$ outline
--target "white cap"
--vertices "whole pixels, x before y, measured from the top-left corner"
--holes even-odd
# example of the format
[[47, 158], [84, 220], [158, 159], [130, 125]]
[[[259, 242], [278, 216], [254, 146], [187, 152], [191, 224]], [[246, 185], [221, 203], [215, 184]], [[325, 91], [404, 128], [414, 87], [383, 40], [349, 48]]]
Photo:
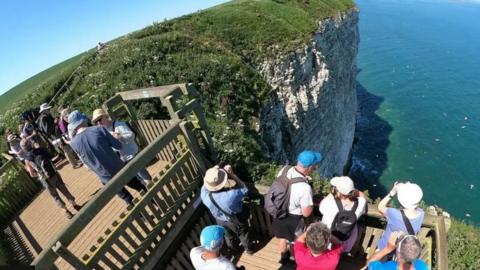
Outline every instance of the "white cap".
[[416, 184], [408, 182], [404, 183], [401, 183], [397, 184], [397, 196], [398, 200], [402, 206], [406, 209], [414, 209], [416, 208], [423, 197], [423, 192], [421, 188]]
[[43, 112], [44, 111], [53, 108], [46, 103], [44, 103], [40, 105], [39, 113]]
[[355, 189], [353, 181], [347, 176], [343, 176], [339, 177], [335, 177], [330, 180], [330, 184], [333, 186], [335, 186], [338, 191], [342, 194], [344, 195], [348, 195], [351, 191]]

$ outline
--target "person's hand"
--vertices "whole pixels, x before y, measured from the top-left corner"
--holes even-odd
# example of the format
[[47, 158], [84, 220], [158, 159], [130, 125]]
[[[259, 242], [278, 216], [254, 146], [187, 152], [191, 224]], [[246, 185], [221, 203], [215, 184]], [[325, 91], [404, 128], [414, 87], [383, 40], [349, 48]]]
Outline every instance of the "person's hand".
[[112, 135], [115, 139], [120, 140], [122, 137], [120, 133], [118, 132], [112, 132]]
[[397, 188], [399, 183], [397, 182], [399, 181], [395, 181], [395, 182], [390, 192], [389, 193], [390, 196], [392, 197], [396, 195], [397, 193]]
[[228, 174], [232, 174], [233, 172], [232, 166], [228, 164], [223, 167], [223, 168]]

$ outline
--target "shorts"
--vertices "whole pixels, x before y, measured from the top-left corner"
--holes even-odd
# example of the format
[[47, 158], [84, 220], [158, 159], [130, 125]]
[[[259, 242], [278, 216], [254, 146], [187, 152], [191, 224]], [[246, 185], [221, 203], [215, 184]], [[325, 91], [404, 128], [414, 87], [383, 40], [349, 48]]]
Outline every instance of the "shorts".
[[302, 215], [295, 215], [289, 214], [286, 218], [282, 219], [274, 219], [272, 223], [272, 232], [275, 237], [283, 239], [287, 239], [288, 241], [293, 242], [296, 238], [296, 236], [303, 232], [305, 225], [304, 220]]

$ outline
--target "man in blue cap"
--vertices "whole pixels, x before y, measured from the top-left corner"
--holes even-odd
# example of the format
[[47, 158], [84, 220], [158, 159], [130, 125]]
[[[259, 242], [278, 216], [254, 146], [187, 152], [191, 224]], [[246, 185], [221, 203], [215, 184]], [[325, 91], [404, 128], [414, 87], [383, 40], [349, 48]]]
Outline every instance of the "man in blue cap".
[[236, 270], [237, 268], [226, 258], [220, 254], [220, 250], [223, 244], [225, 231], [223, 227], [218, 225], [212, 225], [204, 228], [201, 233], [200, 238], [200, 242], [201, 246], [193, 248], [190, 252], [190, 257], [193, 265], [196, 270]]
[[313, 209], [313, 194], [312, 189], [309, 183], [311, 173], [317, 169], [317, 165], [321, 162], [322, 158], [321, 154], [317, 152], [307, 150], [300, 153], [297, 159], [297, 164], [294, 166], [286, 166], [281, 169], [277, 176], [277, 181], [282, 180], [279, 178], [286, 178], [286, 182], [290, 182], [288, 213], [287, 217], [283, 218], [273, 218], [272, 231], [275, 237], [279, 238], [279, 247], [281, 254], [281, 263], [286, 263], [290, 260], [289, 242], [293, 243], [297, 234], [302, 232], [305, 224], [303, 219], [312, 215]]
[[[124, 163], [113, 149], [119, 150], [122, 146], [121, 142], [114, 138], [107, 129], [102, 126], [96, 126], [88, 127], [88, 119], [84, 114], [76, 110], [70, 113], [68, 119], [69, 124], [68, 129], [74, 136], [71, 141], [70, 146], [77, 154], [84, 164], [86, 164], [100, 179], [102, 184], [106, 184], [115, 174], [123, 168]], [[133, 197], [124, 187], [116, 194], [121, 198], [129, 205], [133, 205], [132, 201]], [[136, 176], [126, 185], [138, 191], [147, 189]]]

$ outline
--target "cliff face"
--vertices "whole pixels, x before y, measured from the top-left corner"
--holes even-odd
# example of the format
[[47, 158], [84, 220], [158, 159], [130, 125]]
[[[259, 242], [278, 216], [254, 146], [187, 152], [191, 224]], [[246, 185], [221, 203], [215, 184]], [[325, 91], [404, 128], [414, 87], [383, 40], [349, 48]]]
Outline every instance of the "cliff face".
[[359, 40], [358, 21], [358, 11], [353, 10], [319, 22], [318, 29], [314, 34], [310, 45], [300, 49], [289, 55], [280, 56], [272, 61], [266, 61], [258, 67], [259, 71], [273, 88], [275, 92], [270, 101], [261, 111], [261, 134], [267, 150], [271, 158], [281, 163], [294, 162], [298, 153], [305, 149], [320, 151], [325, 158], [318, 171], [323, 175], [330, 176], [341, 173], [348, 160], [354, 136], [357, 103], [355, 87], [356, 83], [356, 58]]

